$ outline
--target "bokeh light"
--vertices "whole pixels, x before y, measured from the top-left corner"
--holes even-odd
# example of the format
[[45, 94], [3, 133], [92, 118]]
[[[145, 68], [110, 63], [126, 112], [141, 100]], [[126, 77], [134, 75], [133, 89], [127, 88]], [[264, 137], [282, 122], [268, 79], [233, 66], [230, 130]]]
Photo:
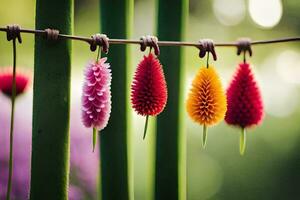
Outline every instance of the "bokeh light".
[[246, 6], [245, 5], [245, 1], [243, 0], [214, 0], [213, 3], [213, 10], [216, 17], [220, 23], [226, 26], [233, 26], [238, 24], [244, 19], [245, 15]]
[[249, 0], [249, 9], [250, 15], [252, 19], [254, 22], [262, 27], [269, 28], [276, 26], [279, 22], [282, 16], [282, 11], [283, 9], [281, 0]]
[[278, 54], [275, 54], [268, 57], [262, 65], [262, 69], [260, 70], [259, 77], [259, 82], [261, 83], [266, 112], [271, 115], [277, 117], [286, 117], [294, 113], [298, 105], [298, 97], [299, 97], [296, 86], [286, 81], [278, 71], [276, 68], [278, 64], [278, 59], [277, 61]]
[[285, 82], [295, 84], [300, 84], [300, 75], [299, 77], [300, 71], [300, 53], [296, 51], [292, 50], [286, 50], [279, 54], [279, 55], [276, 60], [276, 66], [277, 72], [279, 75]]

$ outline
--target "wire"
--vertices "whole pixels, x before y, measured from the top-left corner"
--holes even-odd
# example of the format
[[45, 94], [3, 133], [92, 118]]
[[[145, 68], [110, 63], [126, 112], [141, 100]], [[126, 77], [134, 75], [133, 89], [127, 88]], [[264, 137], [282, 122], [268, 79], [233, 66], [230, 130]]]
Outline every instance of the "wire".
[[[253, 41], [249, 44], [253, 45], [257, 45], [268, 44], [278, 43], [291, 42], [300, 41], [300, 37], [290, 37], [288, 38], [283, 38], [268, 40], [263, 40]], [[159, 41], [156, 43], [160, 46], [188, 46], [199, 47], [199, 42], [192, 42], [172, 41]], [[93, 42], [92, 41], [92, 38], [81, 36], [61, 34], [60, 34], [59, 33], [58, 38], [64, 39], [68, 39], [82, 41], [89, 43]], [[109, 39], [109, 44], [139, 44], [139, 45], [143, 42], [140, 40], [120, 39]], [[28, 33], [43, 36], [48, 33], [44, 30], [43, 30], [21, 29], [20, 30], [21, 33]], [[235, 47], [239, 44], [236, 42], [222, 42], [220, 43], [214, 43], [214, 46], [223, 47]], [[0, 27], [0, 31], [5, 32], [7, 32], [7, 28]]]

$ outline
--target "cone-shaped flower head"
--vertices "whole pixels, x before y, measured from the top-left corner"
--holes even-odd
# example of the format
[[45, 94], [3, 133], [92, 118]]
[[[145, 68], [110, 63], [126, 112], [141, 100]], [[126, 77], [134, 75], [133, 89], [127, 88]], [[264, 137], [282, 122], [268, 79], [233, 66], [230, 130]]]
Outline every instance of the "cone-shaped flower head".
[[243, 155], [246, 147], [246, 128], [259, 124], [263, 118], [263, 104], [260, 91], [255, 80], [251, 69], [249, 63], [243, 63], [238, 66], [236, 73], [227, 90], [227, 96], [228, 106], [225, 118], [225, 120], [228, 124], [240, 127], [241, 128], [240, 143], [240, 154]]
[[[13, 96], [12, 95], [13, 77], [13, 72], [12, 68], [6, 68], [0, 71], [0, 89], [2, 93], [9, 97]], [[24, 73], [17, 71], [16, 74], [16, 97], [25, 92], [26, 89], [29, 83], [29, 76], [25, 73]]]
[[188, 96], [186, 107], [189, 115], [194, 121], [202, 125], [203, 125], [203, 147], [205, 147], [207, 138], [207, 126], [213, 125], [217, 123], [223, 119], [226, 111], [226, 99], [225, 94], [222, 87], [221, 82], [214, 68], [212, 67], [201, 67], [193, 80], [192, 85], [190, 92]]
[[255, 80], [251, 69], [249, 63], [241, 63], [238, 67], [236, 72], [227, 90], [227, 99], [228, 105], [225, 120], [228, 124], [238, 126], [242, 128], [246, 128], [258, 124], [262, 121], [263, 117], [263, 104], [261, 94], [257, 84]]
[[162, 112], [166, 104], [167, 100], [167, 88], [165, 79], [162, 67], [158, 59], [151, 53], [147, 56], [144, 56], [143, 60], [138, 64], [131, 87], [131, 99], [132, 105], [135, 111], [139, 114], [145, 116], [155, 116]]
[[201, 67], [193, 80], [192, 85], [187, 101], [186, 108], [189, 115], [194, 121], [202, 125], [208, 126], [216, 124], [224, 118], [226, 110], [226, 99], [225, 94], [222, 87], [221, 82], [214, 68], [211, 66], [207, 68], [205, 67]]
[[86, 66], [85, 73], [85, 78], [83, 87], [82, 102], [82, 118], [83, 124], [87, 127], [92, 127], [95, 129], [101, 130], [106, 127], [110, 116], [111, 108], [111, 93], [110, 88], [112, 76], [111, 78], [111, 72], [109, 63], [105, 63], [108, 58], [102, 58], [97, 62], [91, 62]]

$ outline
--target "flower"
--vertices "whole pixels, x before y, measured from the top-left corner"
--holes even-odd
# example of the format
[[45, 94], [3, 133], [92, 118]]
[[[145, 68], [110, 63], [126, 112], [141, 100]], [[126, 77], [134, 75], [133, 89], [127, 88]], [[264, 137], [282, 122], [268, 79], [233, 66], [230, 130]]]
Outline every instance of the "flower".
[[253, 75], [252, 71], [248, 63], [241, 63], [238, 67], [236, 72], [227, 90], [227, 96], [228, 106], [226, 115], [225, 120], [227, 124], [237, 126], [241, 128], [240, 143], [240, 154], [243, 155], [245, 151], [246, 145], [246, 128], [256, 125], [262, 122], [263, 116], [263, 106], [261, 94]]
[[194, 121], [204, 126], [213, 125], [217, 123], [223, 119], [225, 115], [226, 109], [226, 98], [219, 78], [214, 68], [212, 67], [201, 67], [198, 72], [192, 83], [191, 89], [187, 99], [186, 108], [189, 115]]
[[135, 73], [131, 87], [131, 100], [132, 106], [136, 112], [140, 115], [146, 116], [150, 115], [151, 116], [155, 116], [162, 112], [166, 104], [167, 100], [167, 87], [162, 67], [158, 59], [151, 53], [147, 56], [144, 56], [143, 60], [139, 63]]
[[227, 124], [234, 125], [243, 128], [247, 128], [258, 124], [262, 121], [263, 117], [263, 104], [261, 94], [249, 64], [247, 63], [241, 63], [238, 67], [236, 72], [227, 90], [227, 99], [228, 105], [225, 120]]
[[[13, 96], [12, 95], [13, 77], [13, 70], [10, 66], [9, 68], [6, 68], [0, 71], [0, 89], [2, 93], [9, 97]], [[16, 71], [16, 96], [18, 96], [23, 93], [26, 89], [29, 83], [29, 76], [24, 73], [22, 73], [18, 71]]]
[[85, 73], [85, 79], [83, 87], [82, 102], [82, 118], [83, 124], [87, 127], [92, 127], [101, 130], [106, 127], [110, 116], [111, 108], [111, 93], [110, 88], [112, 76], [111, 78], [111, 72], [109, 63], [105, 63], [108, 58], [101, 58], [100, 60], [95, 62], [91, 62], [86, 66]]

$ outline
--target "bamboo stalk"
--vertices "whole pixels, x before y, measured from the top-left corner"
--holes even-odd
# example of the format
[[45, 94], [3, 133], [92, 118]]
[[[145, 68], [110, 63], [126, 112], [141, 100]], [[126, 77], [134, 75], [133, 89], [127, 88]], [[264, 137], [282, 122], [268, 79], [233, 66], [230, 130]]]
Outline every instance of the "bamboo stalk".
[[[129, 169], [128, 138], [128, 129], [127, 125], [128, 119], [127, 115], [128, 105], [128, 90], [127, 85], [129, 81], [127, 77], [128, 59], [128, 47], [124, 46], [111, 46], [109, 53], [107, 56], [111, 65], [113, 77], [111, 86], [112, 98], [112, 110], [110, 120], [107, 127], [100, 133], [100, 183], [101, 199], [106, 200], [121, 200], [132, 199], [131, 184], [131, 178]], [[128, 38], [131, 25], [131, 21], [133, 0], [100, 0], [100, 10], [101, 32], [115, 38]]]
[[[161, 55], [159, 57], [164, 68], [165, 75], [168, 86], [168, 101], [165, 110], [157, 118], [156, 151], [155, 176], [155, 200], [171, 199], [173, 200], [186, 198], [185, 191], [185, 148], [182, 124], [180, 113], [182, 101], [182, 87], [181, 83], [183, 79], [182, 66], [181, 68], [182, 58], [182, 48], [161, 47]], [[158, 4], [157, 33], [159, 40], [165, 40], [167, 39], [180, 41], [183, 38], [185, 22], [187, 18], [188, 0], [160, 0], [156, 3]]]
[[[35, 44], [34, 86], [33, 103], [33, 120], [32, 143], [31, 180], [30, 200], [68, 200], [68, 195], [69, 157], [69, 133], [70, 101], [71, 47], [71, 40], [48, 41], [41, 37], [35, 37]], [[37, 0], [36, 5], [36, 29], [45, 29], [49, 27], [57, 29], [63, 34], [72, 34], [73, 12], [73, 0]]]

